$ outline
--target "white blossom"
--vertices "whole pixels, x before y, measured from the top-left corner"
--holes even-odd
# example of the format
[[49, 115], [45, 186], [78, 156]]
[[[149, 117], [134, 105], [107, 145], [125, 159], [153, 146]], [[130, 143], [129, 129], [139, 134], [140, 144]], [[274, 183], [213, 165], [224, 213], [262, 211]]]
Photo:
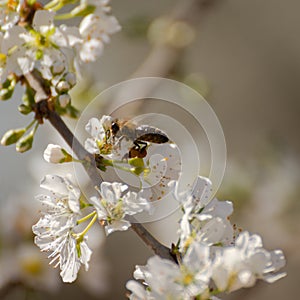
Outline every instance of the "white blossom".
[[126, 286], [132, 293], [129, 299], [170, 299], [191, 300], [200, 295], [208, 293], [208, 285], [210, 281], [211, 273], [211, 260], [208, 246], [198, 243], [194, 243], [183, 257], [182, 261], [179, 265], [174, 262], [155, 256], [149, 259], [146, 266], [137, 266], [134, 274], [135, 280], [142, 280], [147, 289], [144, 291], [142, 285], [133, 281], [129, 281]]
[[113, 120], [113, 118], [109, 116], [104, 115], [100, 120], [96, 118], [91, 118], [88, 122], [85, 127], [85, 130], [90, 134], [91, 138], [87, 138], [85, 142], [85, 149], [91, 153], [94, 154], [99, 154], [103, 155], [107, 157], [106, 155], [110, 155], [112, 152], [112, 148], [110, 142], [107, 141], [107, 131], [109, 131]]
[[7, 30], [11, 28], [19, 21], [20, 17], [19, 12], [20, 6], [22, 1], [13, 1], [5, 0], [0, 2], [0, 27], [2, 31]]
[[211, 200], [212, 187], [209, 179], [199, 176], [195, 181], [191, 189], [186, 192], [179, 192], [178, 184], [173, 182], [174, 190], [174, 194], [177, 200], [182, 204], [184, 211], [180, 224], [179, 235], [180, 233], [180, 248], [182, 251], [186, 250], [191, 242], [194, 240], [205, 243], [209, 245], [227, 245], [233, 242], [233, 228], [228, 219], [233, 211], [232, 203], [229, 201], [220, 201], [215, 198]]
[[76, 77], [75, 73], [68, 72], [66, 76], [65, 75], [65, 80], [68, 82], [71, 87], [75, 86], [76, 84]]
[[20, 38], [20, 34], [26, 32], [24, 28], [19, 26], [14, 26], [6, 31], [4, 34], [0, 31], [0, 78], [1, 82], [5, 81], [7, 77], [10, 73], [14, 73], [18, 75], [22, 74], [22, 72], [17, 61], [19, 57], [22, 57], [25, 53], [25, 49], [21, 47], [24, 41]]
[[185, 191], [180, 191], [179, 183], [175, 181], [170, 182], [170, 186], [174, 189], [174, 195], [176, 199], [180, 202], [185, 210], [192, 210], [195, 212], [199, 211], [212, 200], [212, 185], [211, 181], [207, 178], [202, 176], [198, 176], [195, 180], [191, 188]]
[[261, 279], [271, 283], [285, 276], [287, 273], [275, 273], [285, 265], [285, 259], [281, 250], [277, 250], [270, 252], [263, 248], [261, 237], [257, 235], [252, 235], [247, 232], [243, 232], [238, 237], [234, 246], [217, 249], [215, 253], [215, 257], [213, 265], [213, 272], [212, 277], [217, 287], [220, 291], [225, 291], [230, 292], [245, 287], [250, 287], [254, 285], [257, 279]]
[[110, 40], [110, 35], [118, 32], [121, 28], [117, 20], [114, 16], [105, 14], [101, 8], [97, 7], [93, 13], [88, 15], [84, 17], [79, 26], [79, 30], [83, 41], [79, 53], [79, 57], [81, 62], [89, 62], [94, 61], [102, 54], [104, 43], [108, 43]]
[[60, 274], [64, 282], [71, 282], [75, 280], [82, 263], [87, 271], [91, 253], [86, 243], [86, 236], [81, 240], [76, 240], [76, 235], [73, 231], [81, 214], [79, 200], [81, 195], [79, 189], [71, 182], [69, 178], [52, 175], [46, 175], [41, 183], [41, 187], [51, 192], [51, 195], [41, 195], [37, 196], [37, 200], [41, 201], [45, 209], [44, 215], [40, 219], [32, 228], [35, 235], [35, 244], [43, 251], [52, 252], [49, 256], [51, 260], [50, 264], [55, 263], [55, 267], [59, 265], [61, 272]]
[[107, 235], [115, 231], [123, 231], [128, 229], [131, 225], [129, 221], [124, 218], [133, 215], [144, 210], [149, 210], [149, 205], [146, 199], [139, 197], [137, 193], [131, 192], [123, 193], [127, 190], [128, 186], [123, 184], [114, 182], [115, 183], [102, 182], [100, 188], [99, 193], [101, 197], [92, 197], [91, 202], [94, 206], [98, 214], [98, 218], [101, 222], [105, 222], [105, 230]]
[[54, 251], [50, 257], [54, 257], [53, 258], [52, 262], [59, 258], [59, 261], [61, 272], [60, 274], [64, 282], [68, 282], [70, 283], [74, 281], [77, 277], [78, 272], [82, 264], [87, 272], [89, 268], [89, 263], [91, 256], [92, 252], [89, 248], [85, 240], [78, 243], [69, 233], [64, 240], [57, 249], [57, 252]]
[[147, 150], [147, 155], [144, 159], [144, 163], [146, 167], [144, 171], [140, 176], [143, 189], [143, 192], [147, 193], [150, 192], [149, 198], [151, 202], [155, 201], [160, 200], [169, 193], [172, 189], [169, 185], [170, 181], [178, 180], [181, 170], [181, 160], [179, 148], [175, 144], [171, 143], [158, 144], [152, 143], [151, 146]]
[[45, 150], [43, 155], [45, 160], [50, 163], [60, 163], [65, 159], [65, 155], [62, 150], [62, 147], [58, 145], [50, 144], [49, 143], [47, 147]]
[[63, 108], [65, 108], [71, 101], [71, 96], [68, 94], [62, 94], [58, 96], [59, 105]]
[[[78, 66], [84, 62], [94, 61], [101, 55], [104, 44], [109, 42], [110, 35], [120, 30], [120, 26], [115, 17], [109, 14], [110, 8], [108, 5], [109, 1], [99, 1], [83, 0], [79, 5], [83, 10], [88, 8], [88, 12], [94, 6], [93, 12], [87, 15], [84, 13], [79, 27], [74, 26], [70, 27], [63, 24], [57, 27], [54, 22], [55, 12], [47, 9], [32, 9], [34, 13], [31, 26], [24, 26], [18, 22], [20, 21], [24, 22], [20, 15], [24, 13], [23, 9], [31, 9], [21, 5], [22, 1], [1, 1], [0, 6], [0, 76], [1, 82], [5, 81], [8, 74], [13, 73], [20, 75], [30, 73], [34, 68], [40, 71], [44, 79], [54, 81], [52, 84], [54, 87], [60, 78], [73, 67], [80, 73]], [[75, 85], [77, 79], [72, 78], [69, 83], [71, 86]], [[51, 89], [53, 96], [56, 96], [55, 90]], [[11, 48], [9, 52], [7, 50]]]
[[64, 47], [69, 47], [67, 35], [64, 32], [55, 26], [54, 21], [55, 12], [45, 10], [36, 10], [32, 23], [33, 30], [19, 34], [24, 41], [24, 46], [26, 49], [25, 55], [18, 58], [18, 62], [24, 74], [32, 71], [34, 67], [39, 69], [42, 73], [45, 79], [52, 79], [51, 68], [57, 61], [63, 65], [66, 72], [68, 68], [67, 63], [67, 59], [61, 49]]

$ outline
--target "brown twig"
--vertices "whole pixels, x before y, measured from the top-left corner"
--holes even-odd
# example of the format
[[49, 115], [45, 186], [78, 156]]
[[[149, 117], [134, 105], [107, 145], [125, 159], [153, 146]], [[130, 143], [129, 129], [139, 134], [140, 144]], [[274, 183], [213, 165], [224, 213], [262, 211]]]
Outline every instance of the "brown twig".
[[96, 167], [95, 163], [94, 156], [87, 151], [85, 149], [77, 139], [66, 125], [59, 115], [54, 111], [49, 111], [47, 118], [51, 124], [60, 134], [74, 152], [78, 159], [83, 161], [83, 165], [85, 169], [93, 183], [93, 186], [99, 186], [103, 180], [102, 179]]
[[163, 258], [171, 260], [177, 262], [175, 257], [174, 256], [173, 257], [169, 248], [159, 243], [140, 223], [132, 223], [131, 226], [132, 230], [136, 232], [139, 236], [145, 243], [148, 246], [153, 250], [153, 252]]
[[26, 288], [25, 284], [20, 280], [12, 280], [14, 281], [10, 281], [3, 285], [0, 290], [0, 299], [4, 299], [12, 292], [16, 289], [19, 288]]

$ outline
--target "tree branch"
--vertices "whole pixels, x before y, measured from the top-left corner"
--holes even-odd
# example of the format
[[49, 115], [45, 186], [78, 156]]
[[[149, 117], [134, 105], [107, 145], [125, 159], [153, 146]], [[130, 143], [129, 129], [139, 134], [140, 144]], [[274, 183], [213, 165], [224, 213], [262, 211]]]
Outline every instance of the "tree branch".
[[163, 258], [173, 261], [177, 262], [175, 258], [176, 257], [173, 257], [169, 248], [163, 245], [156, 240], [140, 223], [132, 223], [131, 226], [132, 230], [136, 232], [143, 241], [144, 241], [147, 246], [151, 248], [153, 252]]
[[20, 280], [16, 280], [18, 279], [8, 282], [1, 287], [0, 292], [0, 299], [5, 299], [11, 293], [15, 290], [15, 289], [20, 288], [26, 289], [27, 288], [25, 284]]
[[84, 162], [83, 165], [85, 169], [93, 183], [94, 186], [99, 186], [103, 181], [100, 175], [96, 166], [94, 156], [87, 151], [85, 149], [77, 139], [66, 125], [59, 115], [54, 111], [50, 111], [47, 117], [52, 126], [56, 129], [74, 152], [79, 160], [81, 160]]

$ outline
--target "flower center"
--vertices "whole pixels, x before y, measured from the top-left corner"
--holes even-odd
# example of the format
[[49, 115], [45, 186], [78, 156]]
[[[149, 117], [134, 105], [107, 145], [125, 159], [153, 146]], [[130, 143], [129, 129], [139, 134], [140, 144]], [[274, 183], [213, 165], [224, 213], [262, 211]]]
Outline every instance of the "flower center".
[[185, 266], [181, 266], [181, 275], [182, 275], [180, 279], [180, 283], [185, 286], [187, 286], [191, 284], [194, 280], [194, 274], [188, 270]]

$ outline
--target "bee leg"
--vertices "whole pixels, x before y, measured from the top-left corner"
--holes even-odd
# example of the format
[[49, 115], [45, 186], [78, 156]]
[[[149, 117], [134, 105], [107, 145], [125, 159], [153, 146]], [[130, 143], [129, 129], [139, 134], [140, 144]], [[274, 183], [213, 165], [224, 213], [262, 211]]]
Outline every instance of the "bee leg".
[[147, 154], [146, 148], [148, 144], [146, 142], [142, 141], [134, 141], [134, 145], [130, 150], [128, 154], [130, 159], [131, 158], [137, 157], [140, 158], [144, 158]]
[[110, 140], [111, 133], [110, 135], [110, 130], [108, 130], [110, 129], [106, 130], [105, 135], [105, 142], [107, 145], [109, 138]]
[[139, 140], [135, 140], [134, 143], [134, 144], [139, 150], [140, 151], [144, 151], [148, 145], [148, 143], [144, 141]]
[[122, 158], [123, 161], [127, 161], [130, 157], [131, 159], [130, 155], [130, 152], [125, 154], [124, 155]]

